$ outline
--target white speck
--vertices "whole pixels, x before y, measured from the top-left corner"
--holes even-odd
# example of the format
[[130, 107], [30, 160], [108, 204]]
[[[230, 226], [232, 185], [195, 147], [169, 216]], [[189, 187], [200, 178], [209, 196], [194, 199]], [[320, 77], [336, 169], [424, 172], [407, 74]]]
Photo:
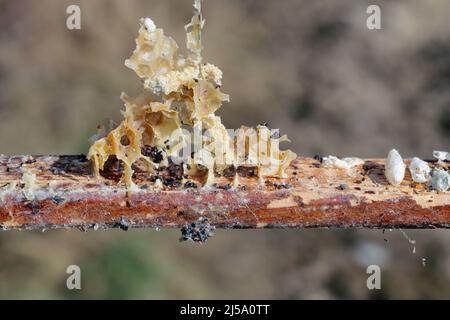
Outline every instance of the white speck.
[[411, 245], [415, 245], [416, 243], [416, 241], [415, 240], [410, 238], [407, 234], [406, 232], [401, 229], [398, 230], [402, 233], [402, 234], [407, 240]]
[[450, 161], [450, 154], [449, 152], [441, 151], [433, 151], [433, 156], [437, 159], [443, 161]]
[[186, 59], [181, 56], [180, 56], [178, 61], [178, 65], [182, 67], [186, 65]]
[[152, 58], [152, 56], [150, 52], [146, 52], [142, 54], [141, 59], [145, 62], [149, 62], [147, 63], [151, 62]]
[[422, 258], [422, 263], [423, 267], [426, 267], [426, 258]]
[[160, 226], [156, 226], [155, 229], [156, 231], [160, 231], [161, 229], [161, 227]]
[[144, 17], [143, 23], [146, 28], [149, 32], [154, 32], [156, 29], [156, 27], [154, 23], [151, 18], [146, 17], [145, 19]]
[[395, 185], [399, 185], [403, 181], [405, 173], [405, 165], [401, 156], [397, 150], [393, 149], [389, 152], [386, 160], [385, 169], [385, 175], [390, 184]]
[[157, 178], [154, 183], [153, 188], [158, 190], [163, 189], [163, 185], [162, 181], [158, 178]]
[[433, 189], [437, 190], [439, 192], [444, 192], [448, 190], [450, 186], [450, 177], [449, 173], [445, 170], [441, 169], [436, 169], [438, 170], [433, 170], [432, 175], [430, 182], [431, 185]]
[[413, 180], [418, 183], [423, 183], [427, 182], [430, 178], [430, 168], [427, 162], [424, 161], [416, 157], [414, 157], [411, 161], [409, 167], [410, 172]]

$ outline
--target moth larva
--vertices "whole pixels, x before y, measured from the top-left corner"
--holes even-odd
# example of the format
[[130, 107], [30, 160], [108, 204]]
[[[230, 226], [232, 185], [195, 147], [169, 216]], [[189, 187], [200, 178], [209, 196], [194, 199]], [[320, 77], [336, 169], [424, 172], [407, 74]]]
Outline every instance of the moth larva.
[[450, 186], [450, 177], [449, 173], [445, 170], [441, 169], [437, 169], [433, 170], [432, 176], [430, 181], [432, 188], [438, 191], [439, 192], [444, 192], [448, 190]]
[[437, 159], [441, 161], [450, 161], [450, 154], [449, 152], [441, 151], [433, 151], [433, 156]]
[[430, 168], [427, 162], [424, 161], [419, 158], [415, 157], [410, 161], [409, 168], [413, 181], [414, 181], [418, 183], [423, 183], [427, 182], [430, 178]]

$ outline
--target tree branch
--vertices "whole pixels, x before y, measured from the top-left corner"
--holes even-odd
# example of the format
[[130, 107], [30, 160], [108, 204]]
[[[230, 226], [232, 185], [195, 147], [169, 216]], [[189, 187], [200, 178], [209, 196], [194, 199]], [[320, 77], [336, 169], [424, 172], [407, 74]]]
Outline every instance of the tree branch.
[[[82, 229], [120, 227], [125, 229], [131, 227], [178, 227], [206, 218], [210, 225], [223, 228], [341, 227], [392, 228], [450, 228], [450, 197], [448, 193], [439, 193], [428, 190], [426, 186], [412, 183], [409, 172], [400, 187], [388, 185], [383, 173], [385, 160], [366, 160], [364, 164], [351, 169], [324, 168], [317, 159], [299, 158], [292, 162], [286, 179], [267, 179], [263, 184], [259, 183], [252, 168], [239, 168], [240, 186], [232, 189], [232, 177], [218, 177], [215, 187], [201, 188], [200, 177], [191, 177], [198, 183], [185, 183], [177, 167], [167, 168], [153, 175], [137, 170], [134, 178], [140, 190], [129, 193], [119, 181], [121, 170], [119, 163], [111, 163], [100, 178], [92, 177], [91, 163], [81, 156], [0, 156], [0, 228], [5, 229], [25, 229], [76, 228]], [[28, 186], [23, 183], [23, 172], [28, 171], [36, 173], [36, 184], [31, 197], [26, 198], [24, 192]], [[154, 188], [154, 181], [158, 176], [163, 182], [164, 186], [162, 190]]]

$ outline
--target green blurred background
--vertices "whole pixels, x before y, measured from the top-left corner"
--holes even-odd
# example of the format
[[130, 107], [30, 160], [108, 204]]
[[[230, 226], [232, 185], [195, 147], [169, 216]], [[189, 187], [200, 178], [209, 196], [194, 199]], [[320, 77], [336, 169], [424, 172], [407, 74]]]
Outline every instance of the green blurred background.
[[[450, 150], [450, 0], [369, 1], [382, 7], [382, 30], [372, 31], [366, 28], [368, 1], [350, 0], [282, 1], [260, 0], [209, 0], [204, 2], [205, 29], [204, 34], [204, 57], [224, 70], [224, 92], [231, 94], [231, 102], [218, 111], [227, 127], [236, 128], [242, 124], [255, 125], [265, 122], [289, 135], [292, 149], [301, 155], [330, 154], [341, 156], [384, 157], [389, 149], [395, 147], [406, 157], [430, 157], [433, 149]], [[179, 230], [81, 231], [56, 230], [44, 232], [0, 232], [0, 298], [364, 298], [450, 298], [450, 232], [444, 230], [406, 231], [416, 242], [416, 254], [400, 231], [362, 230], [218, 230], [206, 244], [178, 243]], [[184, 48], [184, 26], [192, 14], [191, 1], [134, 0], [120, 1], [0, 0], [0, 154], [66, 154], [85, 153], [89, 145], [87, 140], [95, 131], [96, 125], [109, 118], [119, 121], [122, 106], [119, 97], [121, 90], [133, 95], [139, 91], [140, 80], [122, 64], [133, 50], [140, 16], [149, 16]], [[71, 264], [80, 265], [82, 273], [82, 291], [69, 291], [66, 287], [66, 267]], [[366, 266], [377, 263], [382, 268], [382, 290], [367, 290], [366, 285]], [[81, 7], [81, 30], [66, 29], [66, 7], [75, 3]]]

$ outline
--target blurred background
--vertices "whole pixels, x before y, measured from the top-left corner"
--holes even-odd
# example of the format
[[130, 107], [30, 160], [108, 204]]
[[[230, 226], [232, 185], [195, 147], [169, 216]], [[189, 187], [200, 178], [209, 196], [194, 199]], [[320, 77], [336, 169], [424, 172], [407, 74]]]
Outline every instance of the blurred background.
[[[219, 110], [225, 125], [231, 128], [268, 122], [270, 127], [279, 128], [292, 139], [290, 147], [300, 155], [329, 154], [341, 156], [384, 157], [393, 146], [405, 157], [419, 156], [429, 158], [434, 149], [450, 150], [450, 0], [359, 1], [307, 0], [208, 0], [203, 3], [206, 22], [204, 33], [204, 59], [219, 66], [224, 72], [223, 91], [231, 95], [231, 102]], [[0, 298], [257, 298], [293, 299], [302, 298], [450, 298], [450, 232], [443, 230], [406, 231], [416, 242], [416, 252], [400, 231], [364, 230], [220, 230], [204, 245], [178, 241], [179, 230], [81, 231], [56, 230], [44, 232], [0, 232]], [[149, 16], [184, 48], [185, 38], [183, 27], [192, 15], [192, 0], [134, 0], [120, 1], [0, 0], [0, 154], [68, 154], [87, 153], [88, 139], [105, 119], [120, 120], [121, 90], [133, 95], [139, 91], [140, 82], [136, 75], [122, 64], [134, 49], [139, 17]], [[66, 287], [66, 267], [71, 264], [80, 265], [82, 272], [82, 290], [69, 291]], [[382, 290], [367, 290], [366, 266], [376, 264], [382, 268]], [[67, 30], [66, 7], [75, 3], [81, 7], [81, 30]], [[380, 4], [382, 30], [367, 30], [368, 4]]]

